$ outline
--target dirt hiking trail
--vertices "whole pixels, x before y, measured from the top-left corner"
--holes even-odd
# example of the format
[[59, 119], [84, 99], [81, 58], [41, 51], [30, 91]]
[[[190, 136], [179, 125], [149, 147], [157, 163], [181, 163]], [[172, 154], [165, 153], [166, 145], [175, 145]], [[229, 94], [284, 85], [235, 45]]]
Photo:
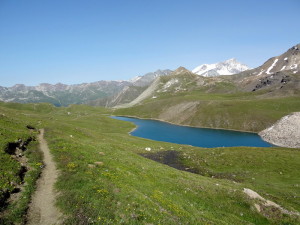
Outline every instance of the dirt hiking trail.
[[28, 220], [27, 224], [32, 225], [47, 225], [60, 224], [63, 222], [59, 219], [61, 218], [61, 214], [55, 206], [55, 202], [56, 194], [54, 190], [54, 185], [57, 179], [58, 175], [55, 164], [50, 153], [46, 140], [44, 138], [44, 129], [41, 129], [38, 136], [38, 140], [40, 145], [40, 149], [44, 155], [44, 164], [45, 166], [42, 172], [41, 176], [37, 182], [37, 189], [33, 195], [32, 201], [30, 204], [28, 214]]

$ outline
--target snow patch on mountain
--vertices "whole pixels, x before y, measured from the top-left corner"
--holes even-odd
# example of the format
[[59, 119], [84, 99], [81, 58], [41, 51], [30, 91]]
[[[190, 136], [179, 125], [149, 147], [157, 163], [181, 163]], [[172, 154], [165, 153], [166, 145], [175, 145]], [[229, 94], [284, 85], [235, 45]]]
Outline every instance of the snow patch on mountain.
[[192, 70], [193, 73], [204, 76], [208, 77], [222, 75], [231, 75], [239, 73], [250, 69], [248, 66], [237, 61], [237, 60], [233, 58], [222, 62], [211, 64], [204, 64], [199, 66]]
[[274, 67], [278, 61], [278, 59], [275, 59], [272, 65], [268, 68], [266, 72], [268, 74], [272, 74], [270, 72]]
[[177, 79], [172, 79], [166, 83], [163, 87], [163, 89], [166, 89], [170, 87], [174, 84], [178, 83], [180, 81]]
[[142, 78], [142, 76], [137, 76], [133, 78], [128, 81], [132, 83], [136, 82]]
[[281, 71], [285, 70], [286, 66], [283, 66], [281, 70], [279, 71]]
[[295, 69], [296, 69], [298, 65], [296, 64], [294, 64], [290, 66], [290, 69], [294, 70]]

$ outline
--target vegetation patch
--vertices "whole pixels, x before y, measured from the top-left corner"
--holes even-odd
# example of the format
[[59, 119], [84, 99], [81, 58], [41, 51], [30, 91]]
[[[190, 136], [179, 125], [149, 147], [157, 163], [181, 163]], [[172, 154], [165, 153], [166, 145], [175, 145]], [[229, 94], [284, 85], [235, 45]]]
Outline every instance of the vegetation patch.
[[3, 114], [0, 121], [1, 125], [1, 135], [0, 137], [2, 148], [0, 152], [0, 178], [0, 224], [9, 224], [24, 223], [26, 220], [26, 214], [32, 193], [33, 193], [36, 181], [39, 176], [42, 164], [42, 157], [38, 149], [35, 139], [36, 132], [32, 129], [29, 130], [27, 126], [4, 115]]

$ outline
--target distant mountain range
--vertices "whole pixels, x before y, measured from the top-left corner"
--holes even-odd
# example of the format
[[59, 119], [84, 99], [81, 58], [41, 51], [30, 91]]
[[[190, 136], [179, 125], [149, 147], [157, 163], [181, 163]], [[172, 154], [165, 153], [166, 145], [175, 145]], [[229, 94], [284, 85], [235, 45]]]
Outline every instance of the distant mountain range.
[[40, 102], [48, 102], [53, 104], [57, 106], [66, 106], [70, 104], [80, 104], [88, 101], [106, 97], [106, 96], [113, 95], [118, 92], [122, 90], [125, 86], [131, 85], [131, 83], [127, 81], [98, 81], [100, 82], [86, 83], [74, 85], [67, 85], [59, 83], [54, 85], [45, 83], [37, 86], [26, 86], [22, 84], [18, 84], [11, 87], [0, 87], [0, 100], [7, 102], [31, 103]]
[[10, 102], [27, 103], [48, 102], [58, 106], [66, 106], [72, 104], [82, 104], [92, 102], [97, 100], [105, 102], [102, 105], [106, 104], [107, 99], [111, 99], [125, 91], [132, 86], [141, 89], [149, 84], [158, 76], [168, 75], [172, 70], [159, 70], [152, 73], [148, 73], [143, 76], [139, 76], [129, 81], [99, 81], [97, 82], [69, 85], [58, 83], [54, 85], [46, 83], [43, 83], [37, 86], [26, 86], [23, 84], [17, 84], [11, 87], [0, 87], [0, 101]]
[[26, 86], [22, 84], [18, 84], [11, 87], [0, 87], [0, 101], [26, 103], [48, 102], [58, 106], [66, 106], [70, 104], [86, 104], [98, 106], [113, 107], [117, 105], [127, 105], [137, 104], [148, 97], [157, 97], [153, 90], [159, 93], [171, 92], [175, 93], [193, 90], [200, 90], [206, 92], [217, 92], [230, 93], [238, 91], [258, 91], [272, 87], [283, 90], [281, 92], [287, 91], [284, 87], [288, 85], [292, 89], [288, 92], [293, 92], [298, 85], [298, 81], [295, 76], [291, 76], [291, 74], [298, 74], [300, 70], [300, 53], [298, 44], [290, 49], [282, 55], [271, 58], [262, 65], [256, 68], [252, 69], [234, 59], [230, 59], [223, 62], [212, 64], [204, 64], [197, 67], [191, 71], [181, 67], [174, 71], [168, 70], [159, 70], [140, 76], [135, 77], [128, 81], [102, 81], [72, 85], [67, 85], [59, 83], [54, 85], [50, 84], [41, 84], [37, 86]]
[[232, 58], [233, 59], [226, 60], [226, 61], [213, 64], [203, 64], [199, 66], [192, 70], [193, 73], [207, 77], [209, 77], [221, 75], [231, 75], [235, 74], [251, 69], [251, 68], [246, 65], [239, 62], [236, 59]]

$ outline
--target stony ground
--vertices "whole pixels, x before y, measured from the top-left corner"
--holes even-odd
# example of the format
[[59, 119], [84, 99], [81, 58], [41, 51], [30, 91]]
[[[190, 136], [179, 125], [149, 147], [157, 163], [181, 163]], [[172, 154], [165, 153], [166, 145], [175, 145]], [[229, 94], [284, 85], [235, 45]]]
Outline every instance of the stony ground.
[[300, 148], [300, 112], [296, 112], [282, 118], [278, 121], [272, 126], [260, 132], [259, 135], [265, 140], [275, 145], [283, 147], [298, 148]]

